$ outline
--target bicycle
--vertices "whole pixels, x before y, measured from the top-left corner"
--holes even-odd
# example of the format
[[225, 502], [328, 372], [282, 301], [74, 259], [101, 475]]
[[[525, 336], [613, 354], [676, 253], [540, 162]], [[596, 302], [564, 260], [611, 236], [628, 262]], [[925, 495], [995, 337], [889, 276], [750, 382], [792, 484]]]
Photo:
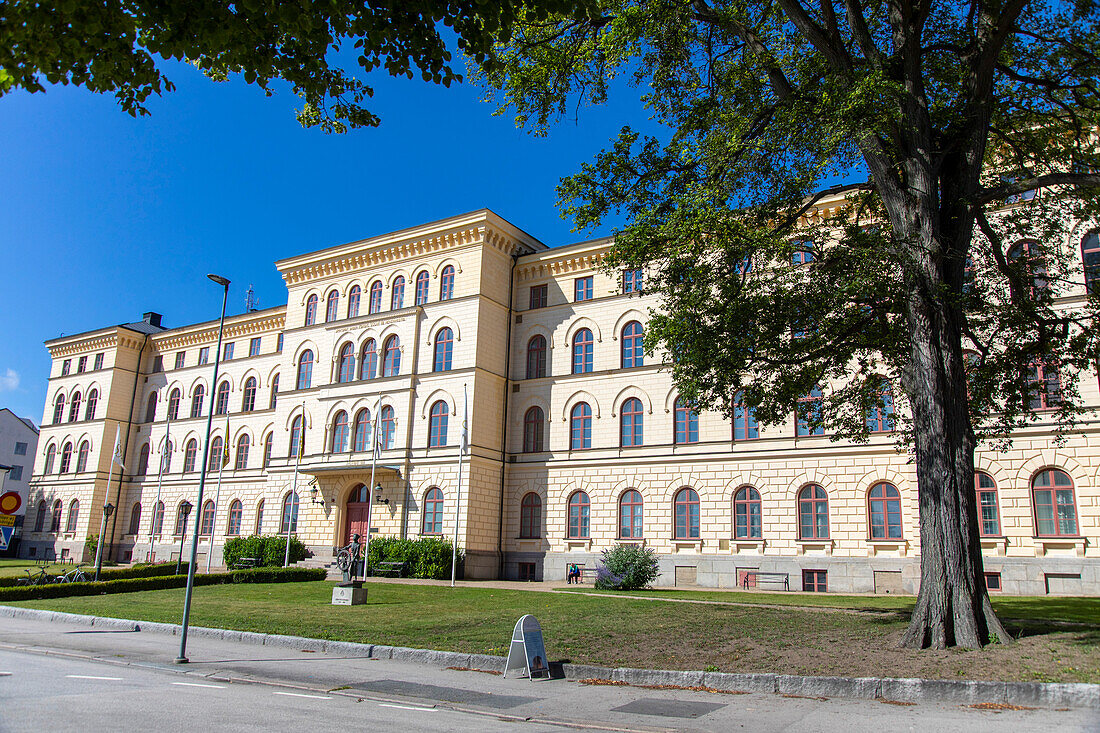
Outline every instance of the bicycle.
[[82, 564], [62, 575], [59, 582], [65, 583], [84, 582], [89, 582], [93, 579], [83, 572], [84, 565]]
[[18, 580], [17, 585], [24, 586], [35, 586], [43, 584], [48, 584], [60, 581], [60, 576], [55, 576], [46, 572], [46, 566], [39, 566], [37, 570], [25, 569], [26, 577]]

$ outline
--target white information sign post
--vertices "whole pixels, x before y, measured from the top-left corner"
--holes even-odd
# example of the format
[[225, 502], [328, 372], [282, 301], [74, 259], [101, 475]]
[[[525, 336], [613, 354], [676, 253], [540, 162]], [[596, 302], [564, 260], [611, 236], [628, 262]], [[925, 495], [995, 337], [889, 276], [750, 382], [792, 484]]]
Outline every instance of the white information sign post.
[[534, 616], [529, 614], [521, 617], [516, 624], [511, 640], [504, 676], [507, 677], [510, 671], [518, 671], [532, 680], [539, 678], [550, 679], [550, 673], [540, 624]]

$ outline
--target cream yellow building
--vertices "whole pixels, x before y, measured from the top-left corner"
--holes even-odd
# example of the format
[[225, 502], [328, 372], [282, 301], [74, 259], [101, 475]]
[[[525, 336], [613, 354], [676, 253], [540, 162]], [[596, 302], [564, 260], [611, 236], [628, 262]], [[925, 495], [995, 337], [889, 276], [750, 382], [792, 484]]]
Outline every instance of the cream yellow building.
[[[716, 413], [694, 414], [681, 403], [659, 356], [642, 354], [640, 338], [656, 298], [640, 289], [642, 273], [608, 273], [599, 266], [611, 243], [604, 239], [551, 249], [486, 209], [425, 225], [278, 261], [288, 291], [286, 306], [228, 317], [218, 385], [212, 384], [217, 321], [166, 329], [152, 312], [141, 321], [47, 341], [53, 362], [22, 548], [25, 556], [82, 555], [86, 536], [98, 533], [105, 503], [120, 507], [106, 526], [112, 552], [120, 560], [173, 559], [190, 537], [177, 517], [182, 501], [196, 501], [211, 389], [217, 396], [205, 501], [188, 520], [201, 522], [200, 561], [218, 563], [227, 536], [286, 531], [288, 523], [322, 563], [356, 530], [378, 536], [455, 535], [456, 512], [467, 578], [564, 579], [568, 562], [594, 566], [601, 551], [623, 541], [656, 549], [662, 563], [659, 584], [731, 587], [744, 583], [747, 571], [780, 573], [767, 581], [805, 590], [915, 592], [920, 573], [915, 478], [907, 456], [897, 450], [888, 414], [868, 444], [834, 442], [797, 424], [760, 428], [742, 411], [734, 422]], [[1017, 435], [1008, 453], [981, 451], [977, 460], [986, 568], [991, 586], [1008, 593], [1100, 593], [1100, 451], [1096, 421], [1089, 418], [1055, 448], [1050, 425], [1040, 422]], [[469, 451], [458, 471], [464, 405], [468, 403]], [[1087, 404], [1100, 405], [1095, 374], [1079, 386]], [[228, 419], [229, 463], [218, 472]], [[117, 434], [124, 458], [121, 470], [111, 462]], [[1084, 298], [1084, 272], [1079, 290], [1063, 294], [1068, 302]], [[301, 457], [291, 448], [300, 430], [305, 432]], [[372, 429], [383, 444], [372, 461]], [[1092, 252], [1084, 231], [1075, 245]]]

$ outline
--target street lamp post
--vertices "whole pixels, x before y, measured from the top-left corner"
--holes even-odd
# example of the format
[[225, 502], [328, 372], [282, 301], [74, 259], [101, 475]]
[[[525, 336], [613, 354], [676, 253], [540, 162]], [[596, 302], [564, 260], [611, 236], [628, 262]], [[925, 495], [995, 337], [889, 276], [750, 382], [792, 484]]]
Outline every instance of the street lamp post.
[[[208, 278], [223, 287], [223, 301], [219, 326], [213, 377], [210, 392], [210, 402], [201, 470], [196, 508], [201, 511], [210, 451], [210, 437], [217, 390], [217, 382], [220, 363], [226, 306], [230, 280], [215, 274], [208, 274]], [[181, 629], [181, 642], [179, 655], [174, 662], [181, 664], [187, 663], [186, 648], [190, 606], [195, 576], [199, 535], [199, 521], [195, 521], [193, 531], [193, 539], [190, 556]]]
[[95, 581], [99, 581], [102, 557], [102, 549], [104, 542], [104, 536], [107, 521], [114, 512], [115, 506], [108, 502], [103, 508], [101, 524], [101, 531], [97, 545], [96, 558]]
[[180, 551], [177, 561], [176, 576], [181, 573], [183, 553], [184, 544], [186, 536], [186, 528], [187, 520], [192, 508], [191, 502], [184, 500], [180, 505], [178, 510], [182, 518], [182, 522], [180, 534], [181, 538]]

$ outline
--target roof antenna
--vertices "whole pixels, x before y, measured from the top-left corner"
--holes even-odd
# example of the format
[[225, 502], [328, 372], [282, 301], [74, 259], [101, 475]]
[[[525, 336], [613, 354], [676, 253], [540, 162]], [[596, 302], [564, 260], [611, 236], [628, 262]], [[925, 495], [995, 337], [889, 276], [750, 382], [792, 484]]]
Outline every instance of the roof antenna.
[[245, 306], [246, 312], [255, 312], [256, 310], [257, 300], [254, 293], [253, 285], [250, 282], [247, 292], [246, 291]]

